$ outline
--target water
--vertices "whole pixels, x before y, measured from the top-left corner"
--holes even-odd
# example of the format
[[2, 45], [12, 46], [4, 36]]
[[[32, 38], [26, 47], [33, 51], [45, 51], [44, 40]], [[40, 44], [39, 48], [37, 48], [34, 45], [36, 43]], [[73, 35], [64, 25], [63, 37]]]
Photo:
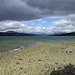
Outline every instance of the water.
[[37, 46], [41, 44], [47, 43], [54, 44], [66, 44], [75, 43], [75, 36], [0, 36], [0, 53], [9, 52], [20, 50], [22, 50], [33, 47]]

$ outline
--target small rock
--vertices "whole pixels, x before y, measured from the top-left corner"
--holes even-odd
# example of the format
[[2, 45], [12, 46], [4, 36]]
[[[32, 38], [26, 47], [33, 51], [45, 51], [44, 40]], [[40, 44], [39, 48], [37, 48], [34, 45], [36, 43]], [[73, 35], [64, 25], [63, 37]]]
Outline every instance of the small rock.
[[21, 58], [19, 58], [19, 60], [24, 60]]
[[16, 62], [17, 65], [21, 63], [17, 62]]
[[74, 53], [71, 51], [66, 51], [66, 53]]
[[56, 68], [59, 69], [61, 69], [61, 67]]
[[68, 51], [65, 52], [68, 53]]
[[57, 64], [59, 63], [54, 63]]
[[20, 67], [21, 70], [24, 68]]
[[46, 68], [50, 68], [49, 64], [48, 63], [43, 66]]
[[69, 51], [69, 53], [74, 53], [71, 51]]
[[45, 61], [41, 59], [40, 59], [37, 61]]

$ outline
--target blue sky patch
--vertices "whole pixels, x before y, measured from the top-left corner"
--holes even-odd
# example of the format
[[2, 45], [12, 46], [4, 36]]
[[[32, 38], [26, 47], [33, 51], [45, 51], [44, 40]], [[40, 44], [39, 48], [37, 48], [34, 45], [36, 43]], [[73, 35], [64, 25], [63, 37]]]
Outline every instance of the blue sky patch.
[[34, 25], [36, 27], [40, 26], [43, 27], [47, 27], [54, 24], [50, 23], [53, 21], [58, 21], [63, 19], [65, 18], [42, 18], [42, 19], [38, 21], [39, 20], [35, 20], [27, 22], [28, 23], [24, 23], [22, 24]]

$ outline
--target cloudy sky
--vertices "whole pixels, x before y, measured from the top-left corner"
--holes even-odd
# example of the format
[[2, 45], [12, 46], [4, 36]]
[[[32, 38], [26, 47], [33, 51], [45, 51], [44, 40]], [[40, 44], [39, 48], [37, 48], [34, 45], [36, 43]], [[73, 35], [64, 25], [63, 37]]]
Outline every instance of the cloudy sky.
[[25, 33], [41, 33], [50, 34], [67, 32], [67, 33], [71, 32], [75, 32], [75, 0], [0, 0], [0, 32], [13, 31]]

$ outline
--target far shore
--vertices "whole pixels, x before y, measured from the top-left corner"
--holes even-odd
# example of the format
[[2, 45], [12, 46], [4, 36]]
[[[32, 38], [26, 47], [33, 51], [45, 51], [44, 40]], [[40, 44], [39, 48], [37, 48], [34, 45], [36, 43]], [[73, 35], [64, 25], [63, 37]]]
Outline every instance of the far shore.
[[13, 52], [12, 53], [4, 54], [0, 56], [0, 75], [51, 75], [52, 72], [55, 71], [64, 69], [65, 67], [66, 66], [71, 64], [74, 65], [75, 68], [75, 44], [44, 44], [37, 47], [33, 48], [32, 48], [25, 50]]

